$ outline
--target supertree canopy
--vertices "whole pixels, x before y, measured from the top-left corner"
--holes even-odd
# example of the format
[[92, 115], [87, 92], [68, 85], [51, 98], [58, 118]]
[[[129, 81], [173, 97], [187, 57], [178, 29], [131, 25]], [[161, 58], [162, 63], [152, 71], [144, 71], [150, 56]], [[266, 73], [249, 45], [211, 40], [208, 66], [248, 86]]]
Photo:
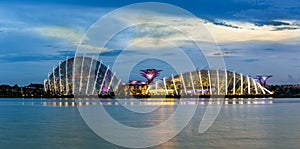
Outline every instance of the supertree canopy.
[[143, 70], [139, 70], [143, 72], [140, 74], [148, 80], [148, 84], [153, 83], [151, 82], [155, 79], [154, 78], [158, 76], [160, 71], [161, 71], [163, 70], [151, 69], [147, 69]]
[[272, 75], [257, 75], [257, 78], [259, 82], [264, 86], [262, 87], [266, 87], [266, 82], [270, 77], [271, 79]]

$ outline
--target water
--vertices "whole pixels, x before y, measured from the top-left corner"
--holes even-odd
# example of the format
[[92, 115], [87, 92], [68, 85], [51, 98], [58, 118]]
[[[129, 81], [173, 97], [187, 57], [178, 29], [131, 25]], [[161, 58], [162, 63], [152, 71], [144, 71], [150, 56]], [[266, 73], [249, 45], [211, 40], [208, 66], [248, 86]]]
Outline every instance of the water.
[[[246, 99], [243, 104], [235, 102], [229, 102], [229, 104], [223, 104], [220, 114], [214, 124], [203, 134], [198, 133], [199, 122], [209, 102], [198, 102], [199, 106], [194, 116], [186, 128], [175, 137], [164, 143], [152, 148], [254, 148], [300, 148], [300, 99], [273, 99], [273, 103], [268, 100], [248, 103]], [[0, 149], [17, 149], [22, 148], [26, 149], [41, 148], [51, 149], [56, 148], [73, 149], [116, 148], [122, 148], [122, 147], [109, 143], [96, 135], [85, 123], [82, 119], [76, 107], [72, 101], [45, 99], [5, 99], [0, 99]], [[152, 116], [146, 117], [142, 114], [138, 114], [131, 112], [118, 112], [124, 110], [119, 103], [113, 102], [104, 102], [106, 108], [110, 113], [116, 119], [127, 125], [135, 127], [145, 127], [157, 125], [167, 119], [181, 102], [180, 101], [156, 102], [142, 101], [144, 102], [134, 102], [130, 100], [124, 100], [123, 104], [140, 108], [161, 106], [152, 112]], [[190, 99], [183, 102], [187, 107], [194, 103]], [[93, 101], [87, 104], [98, 103]], [[83, 101], [82, 106], [87, 106]], [[140, 142], [145, 140], [136, 140]]]

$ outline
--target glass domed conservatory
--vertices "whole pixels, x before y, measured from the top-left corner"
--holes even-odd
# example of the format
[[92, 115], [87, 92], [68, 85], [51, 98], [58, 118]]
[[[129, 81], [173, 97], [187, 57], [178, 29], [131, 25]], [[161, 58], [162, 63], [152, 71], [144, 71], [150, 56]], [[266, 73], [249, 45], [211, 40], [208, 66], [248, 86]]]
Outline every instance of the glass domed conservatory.
[[133, 81], [126, 83], [122, 83], [116, 76], [116, 74], [111, 72], [109, 66], [105, 66], [102, 62], [90, 57], [82, 56], [84, 57], [69, 58], [53, 68], [53, 71], [48, 74], [48, 78], [44, 82], [44, 87], [46, 91], [53, 95], [101, 95], [111, 95], [111, 94], [122, 97], [141, 96], [141, 97], [170, 96], [170, 97], [185, 96], [198, 97], [210, 95], [240, 96], [249, 95], [253, 96], [260, 95], [270, 95], [273, 93], [262, 86], [260, 82], [249, 76], [234, 72], [222, 69], [210, 69], [198, 70], [170, 76], [168, 77], [164, 77], [160, 80], [153, 80], [161, 70], [151, 69], [141, 70], [148, 81], [149, 82]]
[[199, 70], [185, 73], [177, 75], [172, 75], [171, 77], [165, 78], [165, 77], [161, 80], [154, 83], [149, 86], [146, 93], [152, 95], [169, 95], [173, 96], [180, 95], [188, 96], [215, 95], [259, 95], [272, 94], [272, 92], [267, 89], [254, 79], [249, 76], [246, 76], [240, 73], [232, 72], [227, 70], [213, 69], [206, 69], [204, 70]]
[[44, 86], [45, 90], [53, 95], [91, 95], [104, 94], [108, 94], [115, 91], [120, 83], [120, 81], [116, 78], [115, 74], [111, 72], [109, 66], [105, 66], [102, 62], [92, 58], [87, 57], [83, 57], [67, 58], [67, 60], [62, 62], [57, 66], [53, 67], [53, 71], [48, 74], [48, 78], [44, 82]]

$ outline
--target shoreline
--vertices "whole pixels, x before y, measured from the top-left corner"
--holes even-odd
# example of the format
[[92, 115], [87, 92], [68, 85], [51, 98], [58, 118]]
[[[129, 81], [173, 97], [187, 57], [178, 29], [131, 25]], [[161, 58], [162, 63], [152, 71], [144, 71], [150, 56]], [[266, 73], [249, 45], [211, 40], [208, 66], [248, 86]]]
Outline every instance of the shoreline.
[[[207, 95], [201, 95], [199, 96], [180, 96], [182, 97], [174, 96], [161, 96], [143, 97], [136, 97], [130, 96], [116, 97], [119, 98], [126, 98], [124, 99], [133, 98], [137, 98], [135, 99], [144, 98], [154, 98], [152, 99], [159, 98], [178, 98], [176, 99], [185, 98], [300, 98], [300, 95], [211, 95], [213, 96]], [[57, 96], [0, 96], [0, 98], [47, 98], [52, 99], [59, 98], [74, 99], [74, 96], [72, 95], [67, 95], [61, 96], [55, 95]], [[113, 97], [100, 97], [100, 98], [96, 95], [93, 96], [81, 96], [83, 97], [78, 96], [78, 98], [89, 98], [106, 99], [113, 99]]]

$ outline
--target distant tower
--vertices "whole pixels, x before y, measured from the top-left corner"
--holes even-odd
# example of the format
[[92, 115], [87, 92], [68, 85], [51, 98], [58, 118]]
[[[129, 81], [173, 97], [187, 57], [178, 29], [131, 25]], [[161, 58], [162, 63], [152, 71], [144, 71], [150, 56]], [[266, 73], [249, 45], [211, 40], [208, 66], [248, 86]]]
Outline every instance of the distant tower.
[[262, 87], [266, 87], [266, 82], [270, 77], [271, 79], [272, 75], [257, 75], [257, 80], [264, 86]]
[[148, 84], [153, 83], [151, 82], [155, 79], [154, 78], [158, 76], [160, 71], [161, 71], [163, 70], [151, 69], [148, 69], [144, 70], [139, 70], [143, 72], [140, 74], [148, 80]]

